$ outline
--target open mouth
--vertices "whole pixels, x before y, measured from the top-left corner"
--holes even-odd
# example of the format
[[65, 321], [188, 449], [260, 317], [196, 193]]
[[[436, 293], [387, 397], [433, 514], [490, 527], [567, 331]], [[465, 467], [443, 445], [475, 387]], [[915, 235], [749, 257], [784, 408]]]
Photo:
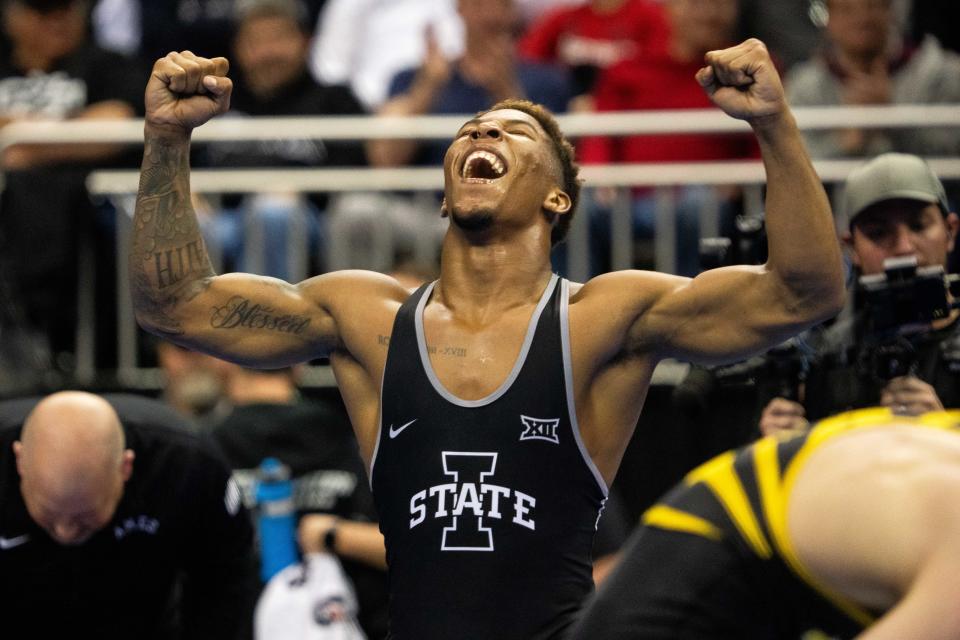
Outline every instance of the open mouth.
[[501, 157], [489, 151], [481, 150], [475, 150], [466, 157], [461, 170], [461, 176], [466, 182], [483, 183], [492, 182], [504, 176], [507, 171], [506, 163]]

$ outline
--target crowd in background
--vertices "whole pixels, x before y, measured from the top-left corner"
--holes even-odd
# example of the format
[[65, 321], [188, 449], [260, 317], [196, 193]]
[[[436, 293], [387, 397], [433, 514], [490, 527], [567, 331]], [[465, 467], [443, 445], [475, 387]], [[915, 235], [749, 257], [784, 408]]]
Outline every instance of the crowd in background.
[[[173, 49], [230, 57], [236, 88], [229, 117], [456, 114], [476, 112], [506, 97], [526, 97], [559, 113], [708, 108], [709, 102], [692, 77], [704, 54], [753, 35], [762, 38], [781, 66], [791, 103], [796, 106], [960, 102], [960, 59], [952, 49], [958, 45], [945, 17], [956, 8], [948, 2], [911, 3], [905, 0], [844, 0], [758, 3], [747, 0], [497, 0], [482, 3], [463, 0], [184, 0], [162, 3], [128, 0], [4, 0], [0, 82], [0, 125], [15, 121], [132, 117], [142, 113], [142, 82], [151, 61]], [[78, 251], [94, 246], [97, 308], [110, 309], [114, 296], [114, 212], [108, 204], [90, 202], [83, 181], [93, 167], [137, 166], [137, 149], [106, 144], [13, 146], [4, 151], [0, 275], [4, 326], [18, 346], [6, 345], [0, 357], [33, 370], [70, 371], [75, 358]], [[278, 193], [265, 186], [256, 196], [196, 197], [210, 248], [223, 269], [254, 271], [294, 281], [334, 268], [363, 267], [384, 271], [404, 262], [425, 271], [435, 266], [437, 240], [442, 232], [438, 198], [430, 194]], [[195, 167], [322, 167], [439, 165], [445, 141], [373, 140], [366, 144], [306, 139], [209, 144], [197, 148]], [[676, 134], [656, 136], [586, 137], [576, 142], [581, 163], [715, 161], [757, 158], [759, 153], [747, 135]], [[960, 150], [960, 131], [928, 128], [890, 130], [852, 128], [806, 134], [814, 158], [867, 157], [890, 150], [945, 157]], [[722, 235], [729, 235], [743, 204], [740, 189], [690, 186], [674, 190], [671, 201], [677, 223], [677, 273], [694, 276], [699, 269], [699, 218], [705, 206], [718, 209]], [[610, 189], [589, 190], [583, 206], [590, 218], [590, 269], [595, 274], [610, 269], [610, 215], [618, 194]], [[629, 196], [634, 233], [638, 240], [654, 236], [656, 198], [651, 190], [636, 187]], [[97, 315], [98, 367], [111, 368], [116, 327], [113, 310]], [[554, 266], [564, 272], [566, 248], [559, 249]]]
[[[790, 103], [796, 106], [960, 103], [960, 49], [955, 2], [894, 0], [316, 0], [1, 0], [3, 33], [0, 49], [0, 126], [25, 121], [135, 117], [143, 114], [142, 94], [150, 63], [173, 49], [230, 58], [235, 89], [229, 117], [460, 114], [477, 112], [504, 98], [525, 97], [558, 113], [709, 108], [709, 101], [693, 77], [706, 52], [755, 36], [763, 40], [780, 65]], [[98, 364], [111, 368], [115, 341], [114, 207], [90, 199], [84, 179], [92, 168], [137, 166], [139, 149], [100, 143], [19, 145], [3, 150], [0, 233], [0, 397], [44, 390], [63, 381], [43, 373], [71, 371], [76, 336], [77, 266], [82, 247], [94, 247], [98, 323]], [[431, 278], [437, 254], [421, 250], [442, 235], [438, 195], [281, 193], [266, 186], [258, 195], [223, 194], [195, 199], [208, 245], [222, 268], [259, 272], [294, 281], [335, 268], [354, 266], [401, 272], [415, 283]], [[376, 521], [343, 407], [333, 394], [304, 399], [295, 370], [258, 374], [162, 343], [146, 354], [165, 374], [163, 400], [219, 440], [235, 469], [249, 471], [266, 454], [282, 456], [320, 503], [298, 506], [360, 522]], [[672, 392], [653, 391], [641, 422], [680, 416], [679, 435], [668, 444], [630, 449], [619, 480], [627, 522], [680, 474], [715, 452], [752, 439], [763, 429], [803, 428], [802, 422], [863, 401], [833, 398], [814, 408], [811, 399], [830, 391], [843, 367], [872, 375], [869, 400], [893, 403], [890, 376], [876, 374], [877, 363], [852, 362], [828, 333], [797, 340], [761, 360], [715, 369], [696, 369]], [[196, 167], [384, 167], [440, 165], [447, 141], [376, 140], [365, 144], [304, 138], [198, 145], [192, 160]], [[759, 158], [755, 142], [747, 135], [674, 134], [658, 136], [588, 137], [576, 140], [580, 163], [716, 161]], [[813, 158], [868, 158], [889, 152], [945, 157], [960, 156], [960, 129], [850, 129], [804, 133]], [[688, 186], [673, 191], [679, 273], [694, 276], [700, 268], [699, 217], [707, 201], [718, 202], [722, 233], [730, 233], [743, 206], [741, 189]], [[593, 188], [582, 204], [591, 229], [590, 264], [593, 274], [610, 269], [610, 211], [620, 193]], [[361, 622], [372, 638], [384, 631], [382, 573], [362, 557], [346, 561], [349, 575], [359, 586]], [[653, 237], [656, 199], [651, 190], [637, 187], [628, 191], [633, 234], [641, 240]], [[953, 326], [927, 340], [939, 380], [954, 375]], [[865, 230], [850, 224], [851, 274], [883, 272], [882, 261], [864, 270]], [[809, 373], [807, 338], [832, 355], [831, 373]], [[953, 236], [930, 249], [929, 263], [947, 266]], [[957, 402], [952, 378], [939, 386], [941, 408]], [[645, 449], [678, 453], [647, 461]], [[943, 232], [956, 233], [956, 222], [944, 213]], [[330, 479], [351, 476], [348, 490]], [[721, 412], [727, 425], [705, 424]], [[794, 390], [804, 379], [807, 402]], [[562, 248], [555, 265], [566, 266]]]

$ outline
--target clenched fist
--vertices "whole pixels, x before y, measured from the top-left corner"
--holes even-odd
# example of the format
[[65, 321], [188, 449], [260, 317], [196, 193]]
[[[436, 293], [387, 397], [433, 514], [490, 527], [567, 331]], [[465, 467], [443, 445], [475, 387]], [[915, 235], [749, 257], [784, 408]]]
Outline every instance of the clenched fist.
[[705, 57], [706, 65], [697, 72], [696, 79], [714, 103], [730, 116], [747, 121], [751, 123], [783, 114], [787, 109], [783, 87], [778, 73], [764, 44], [756, 39], [750, 39], [738, 45], [726, 49], [708, 52]]
[[159, 132], [182, 136], [219, 114], [224, 113], [229, 107], [232, 81], [225, 76], [230, 66], [226, 58], [220, 57], [210, 59], [199, 57], [188, 51], [172, 52], [155, 63], [145, 91], [146, 126]]

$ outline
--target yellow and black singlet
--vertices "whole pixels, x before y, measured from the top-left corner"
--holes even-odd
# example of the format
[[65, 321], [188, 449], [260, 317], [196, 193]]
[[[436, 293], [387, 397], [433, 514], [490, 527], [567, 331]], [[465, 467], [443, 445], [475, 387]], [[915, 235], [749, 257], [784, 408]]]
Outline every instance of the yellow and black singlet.
[[[573, 638], [618, 639], [787, 638], [852, 638], [872, 623], [878, 613], [869, 611], [818, 583], [800, 562], [787, 532], [786, 513], [790, 489], [811, 453], [830, 440], [851, 430], [888, 424], [893, 417], [887, 408], [871, 408], [841, 414], [817, 423], [808, 433], [790, 439], [764, 438], [747, 447], [722, 454], [691, 471], [682, 482], [642, 515], [642, 526], [625, 548], [621, 565], [603, 587], [576, 628]], [[914, 418], [897, 416], [897, 421], [937, 428], [960, 429], [960, 411], [930, 413]]]

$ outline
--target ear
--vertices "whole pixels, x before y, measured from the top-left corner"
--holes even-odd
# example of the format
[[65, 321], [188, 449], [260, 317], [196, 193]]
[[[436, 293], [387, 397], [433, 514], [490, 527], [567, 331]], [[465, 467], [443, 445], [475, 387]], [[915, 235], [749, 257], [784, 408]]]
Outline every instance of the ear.
[[846, 248], [850, 256], [851, 261], [853, 265], [859, 268], [861, 266], [859, 257], [854, 248], [853, 236], [851, 231], [843, 231], [840, 236], [840, 240], [842, 247]]
[[440, 208], [441, 218], [446, 218], [449, 214], [447, 207], [447, 202], [445, 196], [442, 200]]
[[957, 238], [958, 228], [960, 228], [960, 218], [955, 212], [951, 212], [946, 216], [945, 221], [948, 237], [948, 252], [953, 250]]
[[122, 479], [124, 483], [128, 481], [132, 474], [135, 454], [131, 449], [125, 449], [122, 455], [121, 468]]
[[542, 205], [545, 210], [551, 213], [553, 217], [564, 214], [569, 213], [572, 205], [572, 201], [566, 192], [558, 188], [553, 188], [548, 194]]

